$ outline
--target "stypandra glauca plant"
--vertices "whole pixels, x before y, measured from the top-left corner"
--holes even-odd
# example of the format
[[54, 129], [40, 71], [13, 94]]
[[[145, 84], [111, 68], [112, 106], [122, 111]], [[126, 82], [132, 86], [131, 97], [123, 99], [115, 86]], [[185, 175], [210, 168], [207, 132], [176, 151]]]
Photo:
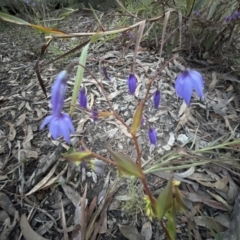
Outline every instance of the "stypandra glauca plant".
[[[45, 118], [40, 127], [42, 129], [49, 124], [49, 131], [54, 140], [62, 136], [67, 143], [71, 143], [70, 133], [75, 133], [75, 129], [72, 120], [73, 113], [76, 108], [84, 112], [97, 124], [100, 118], [107, 118], [111, 116], [125, 127], [131, 135], [133, 144], [136, 152], [136, 159], [133, 159], [129, 156], [114, 150], [106, 144], [106, 149], [109, 151], [111, 158], [107, 158], [96, 153], [90, 149], [86, 145], [82, 138], [80, 147], [76, 150], [63, 154], [63, 158], [70, 161], [74, 161], [78, 165], [87, 166], [97, 173], [102, 173], [105, 164], [109, 164], [116, 168], [121, 177], [134, 177], [140, 179], [143, 185], [145, 193], [144, 199], [145, 205], [145, 211], [150, 219], [157, 219], [160, 223], [168, 239], [175, 239], [176, 231], [176, 214], [186, 209], [179, 187], [180, 183], [171, 178], [165, 187], [157, 198], [154, 197], [148, 185], [146, 176], [142, 169], [141, 157], [142, 153], [139, 146], [137, 134], [142, 122], [147, 120], [143, 118], [145, 105], [147, 101], [153, 101], [153, 106], [157, 109], [161, 103], [161, 92], [157, 89], [151, 97], [150, 91], [154, 82], [168, 64], [177, 57], [173, 57], [160, 67], [155, 76], [151, 77], [145, 72], [146, 76], [150, 81], [145, 96], [138, 104], [133, 114], [133, 118], [131, 126], [127, 125], [119, 114], [115, 111], [111, 102], [108, 98], [108, 94], [100, 80], [91, 72], [85, 66], [87, 53], [89, 45], [100, 38], [96, 35], [92, 39], [89, 44], [84, 47], [78, 63], [73, 63], [78, 65], [71, 105], [69, 113], [64, 113], [63, 108], [67, 87], [68, 76], [72, 68], [73, 64], [69, 64], [66, 68], [58, 74], [52, 87], [51, 96], [51, 103], [52, 111], [50, 115]], [[204, 81], [201, 74], [194, 70], [186, 69], [175, 79], [175, 92], [189, 107], [193, 90], [195, 91], [199, 98], [203, 98]], [[83, 86], [79, 80], [83, 78], [84, 71], [93, 78], [101, 89], [104, 96], [109, 106], [110, 110], [106, 111], [95, 107], [88, 109], [87, 89]], [[136, 64], [134, 59], [132, 70], [126, 78], [126, 84], [129, 94], [134, 96], [138, 83], [135, 71]], [[157, 145], [157, 131], [149, 125], [148, 136], [150, 144]], [[136, 47], [139, 45], [143, 30], [140, 25]], [[108, 81], [112, 81], [108, 75], [105, 68], [102, 72]], [[75, 106], [78, 100], [78, 107]]]

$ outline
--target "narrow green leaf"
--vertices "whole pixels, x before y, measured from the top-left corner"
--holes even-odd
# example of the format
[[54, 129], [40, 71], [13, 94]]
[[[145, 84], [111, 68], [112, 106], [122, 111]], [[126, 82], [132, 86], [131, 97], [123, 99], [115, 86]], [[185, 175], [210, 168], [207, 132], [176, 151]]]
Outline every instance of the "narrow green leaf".
[[172, 177], [168, 182], [167, 186], [164, 189], [160, 194], [157, 200], [156, 207], [156, 217], [159, 219], [157, 220], [161, 220], [165, 214], [173, 205], [173, 201], [172, 186]]
[[206, 49], [207, 49], [211, 48], [213, 44], [215, 41], [217, 34], [217, 32], [213, 30], [209, 35], [206, 40], [205, 40], [203, 44]]
[[178, 45], [179, 41], [180, 33], [178, 32], [176, 32], [173, 39], [172, 40], [172, 46], [175, 47]]
[[83, 49], [81, 55], [79, 59], [79, 63], [80, 65], [78, 67], [75, 81], [73, 91], [71, 103], [69, 114], [72, 115], [74, 111], [79, 92], [83, 77], [84, 72], [84, 68], [86, 64], [87, 55], [90, 44], [95, 42], [98, 41], [103, 34], [102, 32], [97, 32], [97, 33], [93, 35], [90, 41]]
[[95, 43], [96, 42], [103, 36], [103, 32], [98, 32], [94, 34], [91, 39], [91, 43]]
[[143, 177], [143, 173], [141, 167], [136, 163], [129, 157], [128, 156], [121, 153], [116, 152], [111, 149], [108, 146], [107, 148], [108, 150], [117, 164], [117, 167], [120, 172], [126, 175], [130, 176], [134, 176], [140, 178], [142, 178]]
[[142, 101], [141, 101], [136, 110], [133, 117], [133, 121], [131, 129], [131, 131], [135, 136], [136, 132], [140, 126], [141, 125], [142, 117], [143, 110], [144, 106], [144, 102]]
[[63, 158], [70, 161], [79, 162], [91, 156], [92, 154], [92, 152], [88, 150], [84, 151], [78, 152], [67, 153], [63, 154]]
[[184, 212], [185, 209], [187, 209], [186, 204], [185, 204], [181, 193], [179, 189], [177, 188], [179, 187], [175, 187], [175, 200], [174, 202], [176, 213], [180, 212]]
[[199, 0], [196, 4], [194, 8], [194, 11], [200, 10], [201, 6], [205, 3], [206, 0]]
[[187, 0], [186, 6], [186, 10], [187, 14], [190, 14], [190, 12], [193, 8], [193, 4], [195, 4], [195, 1], [193, 0]]
[[83, 49], [81, 55], [79, 59], [79, 64], [82, 64], [78, 66], [76, 77], [73, 90], [71, 103], [70, 110], [69, 114], [72, 115], [74, 115], [73, 114], [75, 107], [79, 92], [82, 80], [83, 79], [84, 69], [82, 66], [86, 67], [85, 66], [86, 64], [87, 54], [90, 43], [88, 43]]
[[55, 35], [59, 34], [63, 35], [67, 35], [67, 34], [59, 30], [54, 29], [45, 27], [40, 25], [30, 24], [30, 23], [26, 21], [16, 17], [12, 15], [1, 12], [0, 13], [0, 19], [4, 20], [5, 21], [21, 25], [29, 26], [39, 31], [50, 34], [55, 34]]
[[176, 214], [173, 206], [172, 206], [165, 215], [168, 221], [167, 220], [166, 228], [170, 237], [170, 240], [175, 240], [176, 238]]
[[208, 17], [207, 15], [207, 20], [211, 19], [214, 14], [219, 3], [220, 2], [214, 1], [216, 2], [213, 2], [209, 10]]
[[31, 25], [31, 24], [23, 20], [12, 15], [1, 12], [0, 13], [0, 18], [5, 21], [10, 22], [21, 25]]

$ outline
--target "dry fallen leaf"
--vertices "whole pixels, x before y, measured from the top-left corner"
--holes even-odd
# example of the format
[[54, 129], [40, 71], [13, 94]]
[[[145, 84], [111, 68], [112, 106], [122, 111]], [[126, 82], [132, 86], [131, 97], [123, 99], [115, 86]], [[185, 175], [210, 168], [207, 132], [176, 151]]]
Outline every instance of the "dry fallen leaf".
[[239, 193], [238, 188], [234, 181], [233, 181], [231, 176], [229, 175], [228, 174], [229, 184], [229, 189], [227, 193], [228, 200], [230, 204], [234, 202], [237, 197]]
[[33, 138], [33, 133], [31, 125], [27, 125], [27, 130], [26, 128], [27, 133], [25, 138], [22, 144], [23, 144], [23, 148], [29, 150], [32, 148], [31, 145], [31, 141]]
[[151, 240], [152, 236], [152, 227], [151, 222], [145, 222], [142, 227], [141, 232], [141, 234], [144, 239], [145, 240]]
[[23, 235], [26, 240], [49, 240], [45, 238], [44, 238], [41, 236], [36, 232], [32, 229], [29, 223], [25, 214], [24, 213], [21, 217], [20, 222], [20, 227]]
[[16, 133], [16, 129], [13, 127], [16, 125], [9, 122], [4, 122], [10, 127], [9, 132], [8, 138], [11, 142], [12, 141], [15, 139]]
[[137, 229], [136, 228], [136, 227], [129, 226], [125, 225], [118, 225], [119, 227], [120, 232], [121, 232], [124, 237], [130, 240], [141, 240], [142, 238], [143, 237], [139, 234]]
[[67, 184], [63, 184], [61, 185], [64, 191], [64, 192], [68, 198], [72, 201], [73, 205], [76, 207], [78, 206], [81, 199], [81, 197], [78, 192], [68, 185]]
[[22, 125], [22, 124], [25, 120], [26, 117], [26, 113], [23, 113], [23, 114], [19, 116], [18, 120], [15, 125], [15, 126], [19, 126]]
[[203, 181], [197, 180], [197, 182], [205, 186], [214, 188], [221, 189], [225, 188], [228, 183], [228, 177], [224, 177], [218, 180], [218, 181], [213, 183], [209, 182], [205, 182]]
[[43, 188], [47, 183], [53, 174], [54, 174], [57, 167], [59, 163], [58, 161], [52, 168], [47, 175], [43, 178], [42, 179], [42, 180], [33, 187], [32, 190], [31, 190], [24, 196], [27, 196]]
[[212, 72], [212, 80], [209, 86], [209, 91], [211, 91], [215, 88], [216, 84], [218, 81], [216, 74], [216, 72]]

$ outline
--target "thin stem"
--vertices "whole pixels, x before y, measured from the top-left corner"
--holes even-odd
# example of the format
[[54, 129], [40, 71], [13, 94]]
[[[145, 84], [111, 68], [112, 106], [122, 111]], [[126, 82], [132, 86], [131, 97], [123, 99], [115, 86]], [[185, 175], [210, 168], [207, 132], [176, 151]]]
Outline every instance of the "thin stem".
[[144, 174], [143, 177], [141, 180], [144, 186], [145, 191], [149, 198], [153, 207], [155, 206], [156, 202], [155, 198], [153, 196], [151, 191], [148, 186], [145, 176]]
[[104, 157], [93, 152], [92, 155], [93, 156], [96, 158], [101, 160], [109, 164], [116, 166], [116, 163], [112, 161], [111, 160]]
[[136, 147], [137, 157], [137, 163], [138, 163], [141, 168], [142, 166], [141, 157], [141, 153], [137, 139], [137, 137], [133, 134], [131, 133], [134, 143]]
[[166, 237], [170, 240], [171, 240], [171, 238], [165, 226], [164, 225], [162, 220], [159, 220], [161, 226], [166, 235]]
[[[117, 164], [115, 162], [111, 161], [111, 160], [104, 157], [100, 155], [93, 152], [92, 153], [91, 155], [96, 158], [102, 160], [102, 161], [115, 166]], [[83, 140], [83, 138], [81, 139], [81, 143], [83, 147], [83, 148], [90, 151], [86, 146]]]

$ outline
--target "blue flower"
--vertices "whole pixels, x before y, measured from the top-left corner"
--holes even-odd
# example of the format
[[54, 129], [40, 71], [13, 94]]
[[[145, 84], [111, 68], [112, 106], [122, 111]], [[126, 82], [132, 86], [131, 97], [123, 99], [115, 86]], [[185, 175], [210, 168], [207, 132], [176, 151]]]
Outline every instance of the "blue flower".
[[41, 125], [40, 128], [41, 131], [48, 123], [49, 125], [49, 130], [54, 140], [55, 139], [56, 139], [62, 135], [64, 138], [66, 142], [70, 143], [70, 132], [75, 133], [74, 127], [73, 126], [71, 117], [68, 114], [64, 113], [60, 113], [58, 114], [54, 114], [47, 117], [45, 119]]
[[64, 102], [64, 100], [66, 92], [68, 76], [68, 74], [66, 70], [63, 70], [58, 74], [54, 83], [52, 87], [51, 96], [51, 98], [52, 110], [54, 114], [57, 113], [55, 114], [61, 113]]
[[202, 75], [198, 72], [194, 70], [185, 70], [176, 78], [175, 85], [176, 94], [185, 101], [185, 103], [189, 106], [192, 93], [193, 90], [195, 90], [199, 98], [202, 98], [203, 96], [204, 81]]
[[240, 17], [240, 13], [237, 11], [234, 12], [234, 13], [229, 16], [226, 17], [226, 22], [228, 23], [232, 21], [238, 20]]
[[87, 107], [87, 98], [85, 86], [84, 88], [83, 86], [80, 90], [79, 95], [79, 103], [81, 107], [86, 109]]
[[129, 74], [128, 79], [128, 86], [129, 92], [132, 96], [134, 94], [137, 86], [137, 80], [134, 74]]
[[197, 16], [195, 17], [200, 17], [201, 15], [199, 11], [200, 10], [194, 10], [193, 13], [193, 15]]
[[157, 134], [155, 130], [156, 129], [150, 128], [148, 132], [148, 134], [149, 140], [151, 144], [156, 145], [157, 143]]
[[106, 67], [101, 66], [103, 67], [99, 68], [101, 69], [101, 72], [105, 78], [106, 79], [110, 81], [111, 81], [111, 80], [108, 74]]
[[160, 91], [158, 90], [157, 89], [153, 96], [153, 99], [154, 107], [157, 109], [160, 103], [161, 97]]
[[95, 123], [98, 119], [99, 115], [99, 114], [97, 109], [95, 108], [93, 108], [92, 111], [92, 117]]

